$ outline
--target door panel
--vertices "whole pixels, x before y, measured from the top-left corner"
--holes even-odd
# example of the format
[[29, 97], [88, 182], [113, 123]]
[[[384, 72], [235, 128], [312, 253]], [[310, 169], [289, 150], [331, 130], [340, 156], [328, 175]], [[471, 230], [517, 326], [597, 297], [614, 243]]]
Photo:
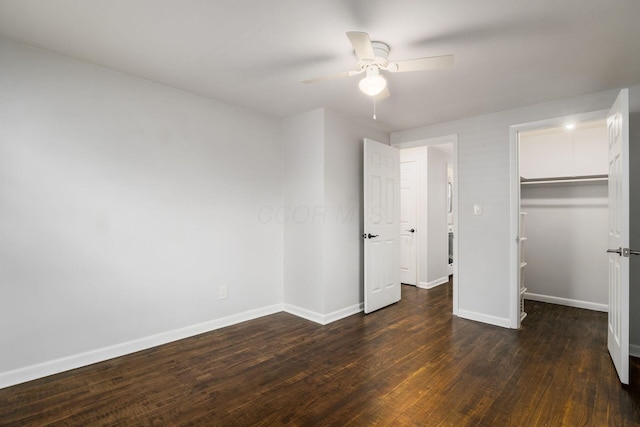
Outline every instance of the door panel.
[[401, 246], [400, 277], [401, 283], [413, 285], [417, 285], [417, 241], [415, 232], [417, 225], [417, 161], [403, 161], [400, 165], [400, 174], [401, 178], [400, 191], [401, 208], [400, 231]]
[[[607, 120], [609, 139], [609, 216], [608, 241], [609, 249], [629, 248], [629, 166], [628, 162], [629, 144], [628, 115], [628, 89], [624, 89], [620, 93], [610, 111]], [[629, 259], [621, 249], [618, 253], [612, 252], [608, 253], [609, 279], [608, 343], [610, 354], [619, 376], [620, 380], [623, 384], [628, 384], [629, 366]]]
[[365, 313], [369, 313], [400, 300], [400, 180], [399, 153], [397, 149], [366, 138], [364, 144], [364, 276], [365, 287], [364, 292]]

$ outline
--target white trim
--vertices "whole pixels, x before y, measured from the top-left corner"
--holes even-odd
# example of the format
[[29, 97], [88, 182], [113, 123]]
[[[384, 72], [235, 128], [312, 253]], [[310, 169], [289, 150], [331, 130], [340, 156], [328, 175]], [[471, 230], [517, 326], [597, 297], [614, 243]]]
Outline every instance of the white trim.
[[459, 311], [459, 288], [458, 284], [459, 278], [459, 249], [458, 251], [460, 230], [458, 221], [459, 215], [459, 208], [458, 197], [460, 185], [458, 166], [459, 161], [458, 156], [458, 137], [456, 133], [455, 137], [453, 158], [453, 188], [454, 192], [453, 196], [453, 261], [452, 265], [453, 271], [452, 297], [453, 315], [458, 315]]
[[424, 146], [446, 144], [450, 143], [454, 144], [457, 144], [458, 136], [457, 134], [451, 134], [442, 136], [423, 139], [403, 142], [399, 143], [391, 143], [391, 145], [399, 149], [413, 148], [418, 147]]
[[74, 369], [101, 362], [158, 346], [261, 317], [285, 311], [296, 316], [324, 325], [363, 311], [363, 302], [325, 315], [287, 304], [277, 304], [185, 327], [98, 349], [61, 358], [13, 370], [0, 373], [0, 389]]
[[448, 283], [449, 279], [448, 276], [445, 276], [429, 282], [419, 282], [418, 287], [420, 288], [427, 289], [431, 289], [443, 284]]
[[635, 357], [640, 358], [640, 345], [630, 344], [629, 345], [629, 355]]
[[326, 325], [333, 322], [363, 311], [364, 303], [354, 305], [327, 314], [323, 314], [289, 304], [284, 304], [283, 310], [288, 313], [322, 325]]
[[325, 325], [334, 322], [355, 314], [362, 312], [364, 308], [364, 303], [360, 303], [355, 305], [338, 310], [324, 315], [325, 322], [322, 324]]
[[0, 389], [55, 374], [111, 359], [172, 342], [264, 316], [274, 314], [282, 311], [282, 304], [274, 305], [252, 310], [186, 327], [165, 332], [126, 342], [33, 365], [0, 373]]
[[458, 309], [458, 317], [466, 319], [480, 322], [502, 327], [506, 328], [510, 328], [510, 319], [506, 318], [502, 318], [498, 317], [470, 311], [462, 309]]
[[324, 315], [313, 311], [309, 310], [293, 305], [284, 303], [283, 310], [288, 313], [302, 318], [322, 325], [324, 320]]
[[525, 292], [524, 297], [525, 299], [530, 300], [561, 305], [572, 307], [585, 309], [604, 312], [608, 312], [608, 305], [604, 304], [586, 301], [558, 297]]
[[[459, 291], [458, 280], [459, 276], [458, 243], [459, 228], [458, 219], [458, 215], [459, 211], [458, 206], [459, 181], [458, 162], [458, 133], [447, 135], [397, 143], [391, 142], [391, 146], [401, 149], [443, 144], [451, 143], [453, 146], [453, 157], [452, 161], [454, 186], [453, 203], [453, 228], [454, 232], [453, 245], [453, 278], [452, 291], [453, 295], [452, 300], [452, 309], [453, 315], [459, 316]], [[423, 282], [419, 282], [418, 287], [422, 287]]]
[[608, 110], [596, 111], [552, 118], [544, 120], [513, 125], [509, 127], [509, 133], [510, 189], [510, 254], [509, 258], [510, 272], [509, 301], [510, 327], [517, 329], [520, 325], [520, 263], [518, 238], [519, 230], [520, 192], [520, 186], [518, 150], [518, 136], [519, 132], [541, 128], [561, 126], [568, 122], [582, 122], [607, 118]]

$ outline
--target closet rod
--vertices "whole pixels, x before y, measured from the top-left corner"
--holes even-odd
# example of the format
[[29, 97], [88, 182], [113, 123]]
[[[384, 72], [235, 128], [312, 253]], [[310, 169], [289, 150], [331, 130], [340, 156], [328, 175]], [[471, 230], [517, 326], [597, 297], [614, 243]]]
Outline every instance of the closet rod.
[[527, 178], [520, 177], [521, 184], [553, 183], [581, 182], [598, 181], [604, 181], [608, 180], [608, 175], [585, 175], [581, 176], [572, 176], [558, 177], [536, 178], [527, 179]]

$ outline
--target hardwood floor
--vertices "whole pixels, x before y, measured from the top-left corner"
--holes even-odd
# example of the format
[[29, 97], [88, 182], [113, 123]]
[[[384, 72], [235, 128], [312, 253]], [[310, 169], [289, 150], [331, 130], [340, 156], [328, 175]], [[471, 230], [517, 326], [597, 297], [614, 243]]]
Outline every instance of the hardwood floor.
[[606, 349], [606, 314], [527, 300], [528, 316], [519, 332], [451, 317], [451, 285], [444, 285], [428, 291], [403, 285], [401, 302], [369, 315], [355, 315], [323, 327], [284, 312], [80, 369], [0, 390], [0, 425], [95, 425], [316, 426], [456, 426], [471, 425], [494, 426], [640, 426], [640, 367], [637, 359], [632, 359], [632, 386], [624, 388], [620, 385]]

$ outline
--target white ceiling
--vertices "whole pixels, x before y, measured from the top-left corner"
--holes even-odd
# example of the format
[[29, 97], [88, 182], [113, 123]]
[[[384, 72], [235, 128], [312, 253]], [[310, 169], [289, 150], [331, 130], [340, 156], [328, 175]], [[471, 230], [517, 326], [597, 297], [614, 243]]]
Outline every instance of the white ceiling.
[[[0, 0], [0, 37], [36, 46], [205, 96], [282, 118], [324, 106], [388, 131], [405, 129], [464, 117], [640, 83], [640, 0], [384, 0]], [[373, 40], [382, 40], [391, 46], [390, 60], [450, 54], [456, 55], [453, 69], [388, 75], [391, 97], [377, 104], [378, 122], [371, 121], [373, 104], [357, 87], [358, 77], [309, 85], [299, 83], [303, 79], [350, 70], [356, 61], [345, 33], [352, 30], [368, 32]]]

